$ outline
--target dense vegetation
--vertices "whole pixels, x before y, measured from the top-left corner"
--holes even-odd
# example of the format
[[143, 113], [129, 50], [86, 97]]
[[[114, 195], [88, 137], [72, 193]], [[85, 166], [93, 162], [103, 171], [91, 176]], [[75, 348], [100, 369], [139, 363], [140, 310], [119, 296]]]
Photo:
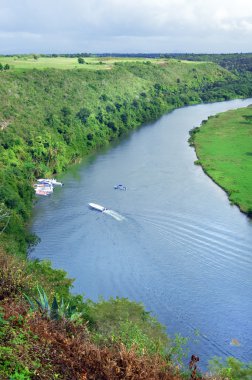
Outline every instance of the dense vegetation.
[[252, 53], [243, 53], [221, 54], [187, 54], [170, 54], [164, 55], [164, 57], [171, 58], [184, 59], [190, 61], [203, 61], [214, 62], [227, 69], [236, 73], [243, 73], [247, 72], [252, 73]]
[[231, 203], [238, 205], [241, 210], [252, 217], [252, 153], [251, 149], [252, 145], [252, 136], [251, 132], [252, 126], [252, 106], [249, 107], [230, 111], [211, 117], [199, 128], [194, 129], [191, 134], [192, 135], [191, 142], [195, 147], [197, 155], [199, 159], [198, 163], [202, 165], [205, 172], [217, 183], [226, 190]]
[[[156, 118], [165, 112], [184, 105], [231, 99], [238, 96], [247, 97], [252, 94], [251, 77], [246, 80], [236, 73], [231, 73], [215, 64], [207, 62], [186, 62], [171, 60], [123, 62], [107, 59], [100, 61], [85, 56], [84, 64], [78, 64], [77, 58], [50, 57], [33, 57], [21, 62], [13, 57], [5, 57], [2, 63], [10, 65], [10, 70], [0, 71], [0, 247], [4, 247], [0, 255], [0, 377], [4, 379], [158, 379], [181, 379], [181, 374], [173, 367], [181, 355], [181, 338], [168, 339], [161, 325], [144, 310], [143, 306], [124, 299], [109, 300], [96, 303], [71, 294], [71, 282], [63, 271], [52, 270], [48, 263], [26, 260], [27, 247], [35, 243], [36, 237], [29, 235], [26, 229], [34, 200], [33, 182], [38, 177], [55, 175], [65, 170], [68, 165], [146, 122]], [[236, 361], [227, 367], [220, 367], [220, 378], [235, 373], [241, 373], [246, 377], [250, 368]], [[62, 65], [60, 70], [46, 66], [56, 67], [56, 62]], [[22, 257], [9, 256], [5, 251]], [[195, 377], [195, 362], [191, 368]], [[68, 67], [65, 60], [71, 60]], [[40, 69], [27, 69], [34, 66]]]

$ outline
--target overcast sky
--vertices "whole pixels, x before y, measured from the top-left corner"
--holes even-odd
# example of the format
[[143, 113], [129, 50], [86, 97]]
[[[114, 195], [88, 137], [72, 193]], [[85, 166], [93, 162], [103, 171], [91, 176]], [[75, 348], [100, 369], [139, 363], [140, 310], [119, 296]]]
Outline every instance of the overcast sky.
[[189, 52], [199, 53], [204, 52], [220, 53], [235, 52], [252, 52], [252, 0], [0, 0], [0, 54], [27, 53], [64, 53], [85, 52], [96, 53], [101, 52], [137, 53], [162, 52], [160, 53]]

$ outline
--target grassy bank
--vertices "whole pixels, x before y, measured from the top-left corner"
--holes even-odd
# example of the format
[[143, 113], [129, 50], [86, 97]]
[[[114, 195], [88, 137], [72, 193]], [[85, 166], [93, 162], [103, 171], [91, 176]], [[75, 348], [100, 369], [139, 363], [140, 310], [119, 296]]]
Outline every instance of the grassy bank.
[[199, 128], [196, 129], [192, 135], [194, 144], [199, 161], [206, 173], [227, 192], [230, 202], [237, 205], [240, 209], [251, 217], [252, 215], [252, 121], [252, 107], [229, 111], [210, 118]]

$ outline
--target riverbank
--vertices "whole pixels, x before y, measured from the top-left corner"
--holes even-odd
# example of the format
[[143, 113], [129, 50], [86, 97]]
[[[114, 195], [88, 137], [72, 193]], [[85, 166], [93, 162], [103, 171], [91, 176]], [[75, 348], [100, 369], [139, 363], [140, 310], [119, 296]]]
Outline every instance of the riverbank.
[[251, 197], [252, 191], [252, 154], [251, 150], [252, 142], [251, 128], [252, 124], [252, 106], [230, 111], [211, 117], [198, 128], [194, 129], [191, 134], [190, 142], [194, 145], [198, 159], [196, 163], [201, 165], [206, 174], [210, 176], [212, 180], [225, 190], [229, 198], [231, 204], [237, 205], [241, 211], [252, 217], [252, 201]]

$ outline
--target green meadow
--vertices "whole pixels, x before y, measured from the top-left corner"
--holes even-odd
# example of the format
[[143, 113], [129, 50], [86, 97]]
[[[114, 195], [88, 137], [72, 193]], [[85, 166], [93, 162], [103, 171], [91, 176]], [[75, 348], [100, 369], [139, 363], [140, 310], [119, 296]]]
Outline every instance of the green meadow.
[[30, 69], [46, 69], [50, 68], [67, 70], [65, 69], [77, 69], [92, 70], [111, 69], [115, 63], [132, 62], [147, 62], [159, 64], [163, 63], [168, 60], [162, 59], [158, 59], [150, 58], [150, 59], [134, 57], [124, 57], [120, 58], [116, 57], [83, 57], [85, 64], [80, 64], [78, 61], [78, 57], [45, 57], [33, 54], [35, 55], [6, 56], [0, 56], [0, 62], [4, 65], [9, 64], [11, 69], [21, 70]]
[[49, 68], [62, 69], [64, 70], [69, 69], [88, 69], [94, 70], [98, 68], [101, 69], [107, 69], [110, 67], [110, 63], [107, 61], [98, 60], [97, 58], [88, 58], [90, 57], [84, 59], [85, 63], [80, 65], [78, 62], [78, 58], [62, 57], [47, 57], [31, 56], [12, 56], [10, 57], [0, 57], [0, 62], [4, 65], [9, 64], [11, 69], [23, 70], [30, 69], [45, 69]]
[[242, 211], [252, 215], [252, 106], [236, 110], [229, 111], [210, 118], [200, 128], [195, 130], [193, 139], [199, 161], [206, 173], [227, 192], [231, 203], [238, 205]]

